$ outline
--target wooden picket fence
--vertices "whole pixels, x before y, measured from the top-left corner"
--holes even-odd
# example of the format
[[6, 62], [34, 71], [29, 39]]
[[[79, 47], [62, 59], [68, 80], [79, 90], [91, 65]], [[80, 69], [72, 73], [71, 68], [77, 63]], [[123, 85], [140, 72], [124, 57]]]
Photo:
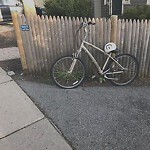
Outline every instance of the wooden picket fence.
[[[37, 16], [31, 17], [26, 18], [23, 16], [18, 15], [18, 19], [19, 27], [22, 25], [29, 25], [30, 31], [24, 31], [20, 30], [22, 41], [23, 42], [24, 58], [27, 66], [26, 67], [27, 71], [33, 74], [44, 72], [49, 73], [51, 67], [55, 60], [61, 56], [65, 55], [72, 54], [78, 46], [74, 44], [76, 32], [80, 25], [84, 21], [91, 21], [91, 19], [82, 18], [52, 17], [41, 17]], [[146, 20], [138, 21], [140, 20], [122, 20], [118, 19], [117, 22], [117, 26], [116, 35], [114, 41], [116, 41], [117, 46], [120, 50], [120, 53], [129, 53], [134, 55], [138, 59], [140, 66], [140, 70], [139, 77], [144, 78], [150, 78], [150, 21]], [[103, 48], [106, 43], [111, 41], [112, 27], [113, 29], [111, 19], [100, 19], [92, 19], [93, 22], [97, 22], [95, 26], [90, 26], [90, 32], [88, 37], [88, 41], [92, 42], [92, 43], [101, 48]], [[106, 57], [91, 48], [89, 48], [93, 55], [95, 56], [99, 63], [103, 65], [103, 62]], [[84, 54], [82, 54], [82, 57], [92, 74], [93, 70], [93, 63], [89, 63], [89, 58]], [[79, 45], [83, 38], [84, 34], [83, 30], [81, 30], [78, 35], [76, 41]]]

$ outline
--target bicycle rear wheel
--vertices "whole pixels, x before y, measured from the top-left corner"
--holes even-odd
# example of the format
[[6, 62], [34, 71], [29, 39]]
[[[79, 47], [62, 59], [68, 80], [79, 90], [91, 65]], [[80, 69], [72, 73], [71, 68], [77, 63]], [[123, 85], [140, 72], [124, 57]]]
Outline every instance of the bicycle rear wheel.
[[[77, 58], [73, 58], [72, 56], [67, 56], [63, 57], [57, 60], [52, 67], [52, 72], [51, 70], [52, 76], [52, 78], [56, 85], [57, 85], [62, 88], [69, 89], [71, 89], [77, 87], [84, 81], [85, 77], [85, 68], [82, 62], [82, 61]], [[75, 64], [73, 68], [72, 72], [70, 72], [70, 69], [73, 63], [75, 63]], [[75, 60], [77, 61], [74, 61]]]
[[109, 74], [109, 78], [113, 78], [109, 80], [111, 81], [110, 82], [116, 85], [125, 85], [129, 84], [137, 77], [139, 69], [139, 67], [137, 59], [133, 56], [129, 54], [120, 54], [122, 55], [117, 55], [116, 58], [115, 58], [120, 65], [126, 69], [122, 69], [118, 64], [113, 61], [111, 62], [110, 67], [109, 67], [111, 71], [109, 71], [113, 73], [111, 74]]

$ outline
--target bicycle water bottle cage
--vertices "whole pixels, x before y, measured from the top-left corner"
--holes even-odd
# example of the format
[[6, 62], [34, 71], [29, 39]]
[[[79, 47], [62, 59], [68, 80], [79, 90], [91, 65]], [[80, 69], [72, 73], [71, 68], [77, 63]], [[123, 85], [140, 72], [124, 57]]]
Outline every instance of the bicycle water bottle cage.
[[104, 47], [104, 51], [107, 53], [115, 52], [116, 53], [117, 52], [117, 48], [115, 43], [111, 42], [109, 43], [107, 43]]

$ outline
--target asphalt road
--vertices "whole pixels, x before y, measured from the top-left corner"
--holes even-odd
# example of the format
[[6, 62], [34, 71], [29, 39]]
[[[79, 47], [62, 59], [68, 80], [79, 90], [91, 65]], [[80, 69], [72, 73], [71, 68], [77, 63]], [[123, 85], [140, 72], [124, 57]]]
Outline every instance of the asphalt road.
[[91, 87], [80, 87], [76, 89], [68, 90], [61, 89], [54, 86], [38, 83], [28, 81], [24, 81], [18, 80], [18, 83], [22, 88], [31, 98], [34, 102], [45, 114], [59, 129], [72, 147], [76, 150], [150, 150], [150, 86], [131, 86], [119, 87], [113, 86]]

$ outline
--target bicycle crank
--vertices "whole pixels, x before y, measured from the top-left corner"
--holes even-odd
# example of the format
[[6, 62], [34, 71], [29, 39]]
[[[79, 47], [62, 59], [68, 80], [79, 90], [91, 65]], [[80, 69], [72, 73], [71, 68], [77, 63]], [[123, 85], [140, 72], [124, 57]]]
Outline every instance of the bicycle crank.
[[109, 80], [116, 80], [117, 82], [118, 78], [113, 78], [107, 77], [107, 74], [105, 74], [104, 77], [105, 78]]

